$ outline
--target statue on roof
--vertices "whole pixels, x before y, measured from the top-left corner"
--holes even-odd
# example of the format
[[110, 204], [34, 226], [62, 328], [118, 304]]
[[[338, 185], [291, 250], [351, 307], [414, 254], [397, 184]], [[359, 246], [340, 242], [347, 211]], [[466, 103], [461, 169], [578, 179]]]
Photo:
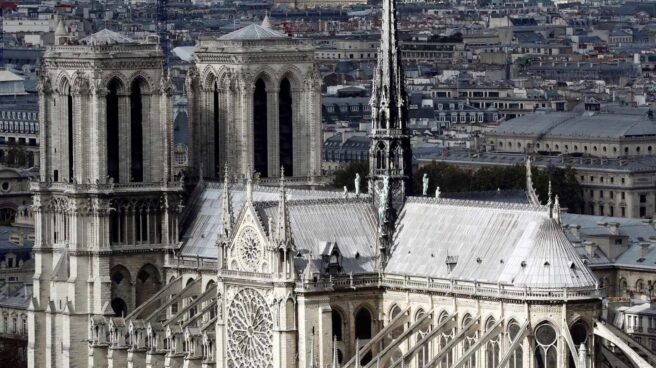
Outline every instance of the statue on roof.
[[438, 199], [439, 199], [441, 194], [440, 188], [441, 187], [437, 186], [435, 192], [435, 198]]
[[429, 179], [427, 173], [424, 173], [422, 178], [423, 190], [422, 189], [423, 196], [427, 196], [428, 189], [429, 183]]
[[355, 191], [356, 196], [359, 196], [360, 192], [360, 185], [361, 179], [359, 173], [356, 173], [354, 181]]

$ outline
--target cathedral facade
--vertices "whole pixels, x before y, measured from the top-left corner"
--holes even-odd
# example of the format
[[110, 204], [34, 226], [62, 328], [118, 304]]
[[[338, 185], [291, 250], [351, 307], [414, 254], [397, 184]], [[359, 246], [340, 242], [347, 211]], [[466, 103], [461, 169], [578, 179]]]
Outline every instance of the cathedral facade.
[[[373, 85], [370, 172], [361, 185], [369, 186], [369, 194], [290, 189], [290, 180], [310, 180], [320, 171], [319, 78], [308, 46], [263, 26], [252, 25], [217, 39], [199, 41], [185, 88], [190, 102], [191, 175], [197, 184], [183, 203], [183, 185], [171, 175], [171, 83], [162, 69], [162, 57], [156, 43], [139, 43], [107, 30], [78, 41], [63, 39], [46, 53], [40, 83], [42, 161], [40, 182], [33, 184], [36, 234], [34, 296], [29, 307], [29, 367], [170, 367], [289, 368], [358, 367], [601, 367], [598, 349], [602, 341], [612, 341], [637, 366], [651, 366], [601, 321], [603, 289], [562, 231], [558, 198], [549, 198], [548, 206], [539, 204], [527, 173], [528, 204], [505, 204], [410, 196], [411, 152], [406, 124], [406, 100], [397, 39], [394, 0], [384, 2], [381, 44]], [[257, 185], [253, 173], [276, 178], [276, 186]]]

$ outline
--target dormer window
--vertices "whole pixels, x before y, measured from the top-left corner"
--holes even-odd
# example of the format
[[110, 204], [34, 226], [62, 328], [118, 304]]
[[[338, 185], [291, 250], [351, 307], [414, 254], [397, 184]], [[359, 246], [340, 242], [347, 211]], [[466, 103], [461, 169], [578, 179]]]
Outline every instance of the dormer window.
[[326, 271], [330, 274], [334, 274], [338, 273], [342, 271], [342, 255], [340, 250], [336, 242], [327, 242], [322, 253], [322, 257]]

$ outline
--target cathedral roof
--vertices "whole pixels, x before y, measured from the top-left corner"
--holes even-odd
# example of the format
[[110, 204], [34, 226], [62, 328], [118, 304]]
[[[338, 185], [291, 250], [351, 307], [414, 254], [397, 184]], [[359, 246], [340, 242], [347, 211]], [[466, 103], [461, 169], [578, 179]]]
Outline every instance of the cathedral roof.
[[134, 43], [135, 41], [130, 38], [108, 29], [104, 29], [97, 32], [82, 39], [80, 42], [87, 45], [108, 45], [117, 44]]
[[220, 37], [219, 36], [219, 40], [235, 41], [250, 40], [256, 40], [275, 39], [286, 38], [286, 36], [279, 32], [256, 24], [252, 24], [245, 27], [227, 34]]
[[[374, 272], [375, 261], [376, 215], [370, 199], [336, 199], [331, 199], [288, 202], [288, 208], [293, 239], [300, 256], [295, 258], [295, 268], [297, 272], [302, 272], [306, 267], [309, 259], [314, 262], [321, 261], [329, 242], [338, 245], [342, 258], [342, 272], [356, 274]], [[273, 205], [263, 210], [265, 221], [270, 218], [276, 223], [277, 207]]]
[[594, 287], [598, 281], [583, 262], [557, 222], [550, 218], [547, 210], [541, 207], [513, 204], [502, 205], [497, 203], [436, 199], [410, 198], [405, 205], [398, 224], [391, 257], [385, 269], [386, 273], [483, 282], [543, 288], [582, 287]]
[[[180, 255], [194, 257], [199, 256], [205, 258], [216, 258], [218, 254], [216, 242], [222, 229], [223, 218], [221, 209], [223, 192], [223, 185], [218, 183], [206, 183], [198, 197], [190, 201], [188, 205], [193, 207], [190, 212], [193, 215], [182, 236], [184, 244]], [[288, 200], [331, 198], [340, 198], [341, 193], [321, 191], [298, 190], [289, 188], [287, 192]], [[255, 186], [253, 190], [253, 202], [268, 202], [277, 203], [280, 196], [278, 188]], [[230, 190], [233, 212], [236, 216], [240, 212], [246, 200], [246, 192], [243, 184], [232, 184]]]

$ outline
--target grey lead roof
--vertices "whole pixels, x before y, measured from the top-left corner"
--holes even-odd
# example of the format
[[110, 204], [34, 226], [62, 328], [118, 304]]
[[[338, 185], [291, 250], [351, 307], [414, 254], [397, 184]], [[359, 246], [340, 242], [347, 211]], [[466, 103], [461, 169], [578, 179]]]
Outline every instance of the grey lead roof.
[[[507, 285], [549, 288], [578, 287], [596, 287], [597, 281], [588, 267], [583, 262], [557, 222], [549, 217], [546, 208], [517, 204], [425, 198], [408, 198], [398, 221], [391, 257], [385, 269], [385, 273], [495, 283]], [[340, 193], [288, 189], [287, 194], [292, 238], [299, 252], [295, 260], [296, 272], [303, 272], [311, 259], [313, 269], [322, 268], [321, 254], [335, 242], [342, 255], [342, 272], [355, 274], [375, 272], [376, 212], [368, 198], [356, 199], [342, 199]], [[217, 258], [216, 240], [222, 225], [221, 195], [223, 186], [214, 184], [210, 187], [203, 189], [195, 200], [190, 201], [192, 219], [183, 239], [182, 256]], [[276, 223], [279, 193], [276, 188], [256, 187], [253, 192], [255, 206], [263, 224]], [[243, 185], [231, 187], [233, 211], [236, 220], [245, 200]], [[446, 262], [448, 256], [458, 260], [450, 273]]]
[[494, 136], [515, 135], [533, 137], [544, 139], [555, 137], [613, 138], [618, 138], [651, 135], [656, 135], [656, 121], [650, 119], [646, 114], [638, 114], [594, 113], [586, 112], [581, 114], [566, 112], [547, 112], [542, 111], [531, 114], [527, 114], [503, 123], [490, 133]]
[[[294, 242], [297, 249], [304, 257], [296, 257], [295, 266], [297, 272], [302, 272], [306, 267], [308, 260], [313, 260], [315, 264], [320, 264], [322, 255], [328, 243], [336, 243], [342, 256], [342, 264], [343, 272], [356, 274], [374, 272], [375, 261], [376, 219], [374, 211], [369, 200], [345, 199], [332, 199], [328, 200], [288, 202], [289, 215]], [[266, 208], [264, 223], [268, 222], [268, 217], [272, 218], [273, 223], [277, 223], [277, 204]]]
[[99, 45], [125, 44], [126, 43], [134, 43], [135, 41], [123, 35], [108, 29], [103, 29], [80, 40], [81, 43], [94, 46]]
[[252, 24], [245, 27], [222, 36], [218, 39], [222, 40], [234, 41], [249, 40], [276, 39], [285, 38], [283, 34], [277, 31], [270, 29], [268, 29], [256, 24]]
[[[222, 206], [223, 184], [211, 184], [204, 188], [197, 199], [188, 204], [193, 207], [191, 212], [194, 217], [182, 236], [183, 246], [180, 252], [182, 256], [209, 258], [217, 258], [216, 240], [222, 228]], [[287, 200], [308, 199], [333, 198], [339, 197], [339, 193], [334, 192], [287, 189]], [[236, 184], [230, 186], [231, 201], [233, 212], [233, 221], [235, 221], [246, 200], [246, 193], [242, 184]], [[277, 188], [255, 186], [253, 190], [253, 202], [278, 201], [280, 196]]]
[[[597, 281], [591, 272], [583, 263], [557, 223], [549, 217], [546, 209], [520, 205], [502, 205], [485, 202], [409, 198], [404, 207], [394, 243], [392, 256], [385, 270], [387, 273], [508, 284], [519, 286], [557, 288], [564, 287], [594, 287]], [[450, 273], [447, 264], [447, 256], [458, 260]]]

